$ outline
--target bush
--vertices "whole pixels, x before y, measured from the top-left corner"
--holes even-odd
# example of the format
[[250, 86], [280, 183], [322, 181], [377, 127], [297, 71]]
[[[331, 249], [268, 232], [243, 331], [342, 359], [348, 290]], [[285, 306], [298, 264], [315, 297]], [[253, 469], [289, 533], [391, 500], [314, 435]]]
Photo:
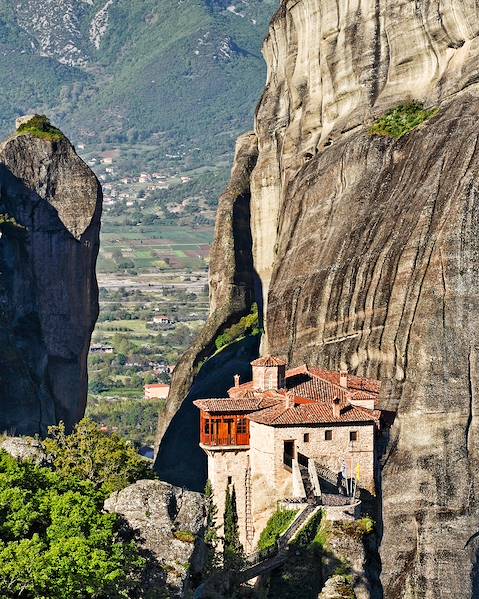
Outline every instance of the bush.
[[17, 130], [17, 136], [27, 135], [31, 135], [35, 137], [52, 141], [59, 141], [64, 139], [64, 134], [57, 128], [51, 125], [49, 119], [44, 115], [36, 115], [27, 122], [22, 124]]
[[241, 318], [239, 322], [234, 324], [217, 337], [215, 341], [216, 348], [218, 350], [243, 337], [249, 334], [257, 335], [261, 332], [258, 326], [259, 320], [258, 307], [256, 303], [253, 303], [251, 307], [251, 313]]
[[271, 516], [266, 526], [262, 532], [258, 544], [258, 551], [264, 551], [276, 545], [279, 538], [289, 527], [291, 523], [292, 523], [298, 512], [297, 510], [279, 510]]
[[74, 476], [89, 481], [106, 496], [125, 487], [139, 479], [149, 479], [154, 476], [149, 463], [136, 452], [132, 445], [115, 433], [107, 434], [102, 432], [96, 423], [88, 419], [83, 419], [75, 428], [72, 434], [67, 435], [64, 424], [50, 428], [48, 437], [43, 443], [45, 449], [55, 471], [63, 476]]
[[196, 537], [192, 532], [180, 530], [181, 531], [175, 531], [174, 534], [175, 538], [183, 542], [190, 543], [192, 544], [195, 543]]
[[145, 563], [134, 544], [122, 541], [119, 536], [121, 521], [117, 515], [102, 513], [104, 496], [92, 483], [28, 463], [19, 463], [0, 449], [0, 584], [2, 599], [24, 598], [29, 599], [60, 599], [113, 598], [130, 597], [137, 586]]
[[417, 102], [401, 105], [388, 112], [381, 118], [375, 122], [369, 131], [370, 135], [388, 137], [392, 137], [398, 139], [409, 133], [423, 123], [437, 114], [439, 110], [438, 108], [428, 110], [424, 109], [423, 105]]
[[365, 536], [374, 532], [375, 524], [373, 519], [368, 516], [356, 521], [348, 523], [343, 523], [342, 526], [344, 532], [355, 538], [359, 540]]

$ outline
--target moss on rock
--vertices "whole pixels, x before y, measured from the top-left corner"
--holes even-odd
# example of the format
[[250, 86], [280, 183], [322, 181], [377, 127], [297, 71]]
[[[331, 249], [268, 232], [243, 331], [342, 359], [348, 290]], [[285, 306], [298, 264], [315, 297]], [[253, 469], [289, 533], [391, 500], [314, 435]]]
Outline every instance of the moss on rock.
[[65, 138], [64, 134], [57, 128], [53, 126], [45, 115], [34, 115], [31, 119], [24, 123], [20, 124], [16, 132], [16, 136], [29, 135], [51, 141], [60, 141]]

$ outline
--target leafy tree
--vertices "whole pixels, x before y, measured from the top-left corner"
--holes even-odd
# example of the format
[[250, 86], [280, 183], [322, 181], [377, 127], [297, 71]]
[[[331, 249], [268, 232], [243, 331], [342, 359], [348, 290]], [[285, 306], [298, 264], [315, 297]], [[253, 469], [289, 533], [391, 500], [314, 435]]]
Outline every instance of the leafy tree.
[[244, 561], [244, 551], [239, 538], [239, 532], [236, 499], [236, 494], [234, 486], [230, 495], [229, 484], [226, 489], [224, 519], [224, 533], [223, 560], [225, 568], [232, 570], [236, 570], [240, 569]]
[[63, 423], [49, 428], [49, 435], [43, 444], [55, 471], [64, 476], [72, 475], [91, 482], [106, 495], [118, 490], [139, 479], [152, 478], [153, 473], [148, 462], [137, 453], [131, 444], [115, 433], [107, 434], [102, 432], [97, 424], [85, 417], [75, 428], [72, 434], [68, 435]]
[[0, 586], [2, 599], [100, 599], [130, 597], [137, 587], [145, 562], [132, 542], [124, 542], [120, 536], [121, 521], [118, 515], [102, 513], [104, 496], [93, 483], [28, 463], [19, 463], [4, 451], [0, 451]]

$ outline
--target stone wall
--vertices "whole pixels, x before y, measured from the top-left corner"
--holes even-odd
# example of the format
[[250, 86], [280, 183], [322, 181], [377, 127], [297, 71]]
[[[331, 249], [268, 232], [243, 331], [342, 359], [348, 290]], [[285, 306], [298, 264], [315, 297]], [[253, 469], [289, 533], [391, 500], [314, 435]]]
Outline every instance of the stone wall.
[[[251, 422], [250, 458], [251, 462], [255, 540], [257, 538], [270, 516], [276, 509], [278, 500], [294, 496], [292, 473], [283, 464], [284, 441], [294, 440], [296, 451], [312, 458], [334, 472], [339, 472], [345, 459], [350, 469], [350, 456], [353, 456], [353, 468], [356, 473], [356, 465], [360, 463], [361, 475], [361, 486], [371, 491], [374, 491], [374, 425], [354, 425], [342, 427], [335, 426], [325, 427], [308, 426], [292, 427], [273, 427]], [[357, 431], [358, 439], [351, 450], [349, 437], [350, 431]], [[325, 441], [325, 430], [331, 430], [333, 436], [331, 441]], [[305, 442], [305, 434], [309, 434], [309, 441]]]
[[248, 550], [246, 539], [246, 487], [245, 485], [247, 470], [249, 466], [249, 451], [246, 449], [242, 450], [208, 450], [208, 476], [211, 482], [214, 493], [214, 500], [218, 510], [218, 524], [220, 524], [219, 534], [223, 534], [223, 518], [225, 506], [225, 500], [226, 488], [229, 482], [229, 477], [231, 477], [231, 485], [235, 487], [237, 504], [238, 522], [240, 535], [240, 539], [245, 549]]
[[[374, 489], [374, 426], [354, 424], [349, 426], [327, 426], [317, 427], [313, 426], [289, 427], [274, 427], [275, 472], [278, 480], [281, 480], [281, 471], [284, 470], [283, 463], [283, 453], [284, 441], [294, 440], [296, 451], [313, 459], [334, 472], [339, 472], [345, 460], [349, 469], [352, 456], [354, 472], [356, 469], [356, 464], [360, 464], [361, 486], [370, 490]], [[352, 431], [357, 432], [358, 438], [351, 446], [350, 435]], [[325, 431], [332, 431], [332, 440], [325, 440]], [[305, 441], [305, 435], [309, 435], [309, 441]]]
[[275, 511], [278, 500], [292, 495], [292, 483], [291, 474], [284, 470], [284, 477], [278, 477], [276, 470], [276, 463], [274, 433], [274, 428], [250, 421], [250, 451], [253, 517], [254, 536], [257, 541], [271, 514]]

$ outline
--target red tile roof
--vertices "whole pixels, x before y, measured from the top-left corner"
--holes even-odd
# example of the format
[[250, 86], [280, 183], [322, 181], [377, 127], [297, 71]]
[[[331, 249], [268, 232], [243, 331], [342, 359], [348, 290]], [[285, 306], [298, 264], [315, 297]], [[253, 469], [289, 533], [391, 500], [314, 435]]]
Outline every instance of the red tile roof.
[[[347, 373], [347, 385], [348, 389], [361, 390], [372, 393], [379, 394], [381, 386], [381, 381], [353, 375]], [[334, 371], [329, 371], [318, 368], [309, 368], [305, 366], [308, 372], [314, 376], [331, 382], [338, 385], [340, 384], [340, 372]], [[288, 370], [286, 377], [291, 372]]]
[[339, 417], [334, 417], [332, 405], [317, 403], [302, 404], [292, 407], [287, 407], [282, 403], [248, 416], [249, 419], [257, 423], [273, 426], [302, 425], [309, 424], [360, 423], [373, 423], [378, 419], [378, 415], [372, 411], [362, 408], [350, 405], [342, 408]]
[[[194, 402], [200, 409], [213, 412], [254, 412], [250, 419], [254, 421], [275, 426], [282, 425], [318, 424], [360, 422], [372, 422], [380, 420], [381, 412], [350, 404], [352, 400], [377, 400], [381, 385], [380, 381], [347, 374], [347, 388], [340, 385], [340, 373], [303, 365], [286, 371], [286, 389], [262, 391], [255, 390], [252, 381], [233, 387], [228, 391], [229, 399], [201, 400]], [[286, 364], [286, 362], [278, 358], [267, 356], [252, 362], [252, 366], [277, 366]], [[339, 418], [334, 418], [332, 405], [335, 398], [340, 398], [341, 413]]]
[[266, 356], [257, 359], [250, 364], [253, 366], [286, 366], [287, 362], [281, 358], [270, 356]]
[[192, 403], [202, 411], [211, 412], [234, 412], [238, 413], [245, 412], [252, 412], [265, 409], [276, 405], [283, 400], [277, 399], [258, 397], [252, 398], [241, 398], [237, 399], [227, 398], [207, 399], [197, 400]]
[[335, 384], [319, 378], [311, 377], [296, 384], [292, 384], [292, 381], [287, 381], [288, 388], [293, 391], [295, 395], [308, 398], [318, 402], [322, 402], [331, 403], [336, 396], [341, 399], [343, 403], [347, 402], [348, 395], [348, 390]]

